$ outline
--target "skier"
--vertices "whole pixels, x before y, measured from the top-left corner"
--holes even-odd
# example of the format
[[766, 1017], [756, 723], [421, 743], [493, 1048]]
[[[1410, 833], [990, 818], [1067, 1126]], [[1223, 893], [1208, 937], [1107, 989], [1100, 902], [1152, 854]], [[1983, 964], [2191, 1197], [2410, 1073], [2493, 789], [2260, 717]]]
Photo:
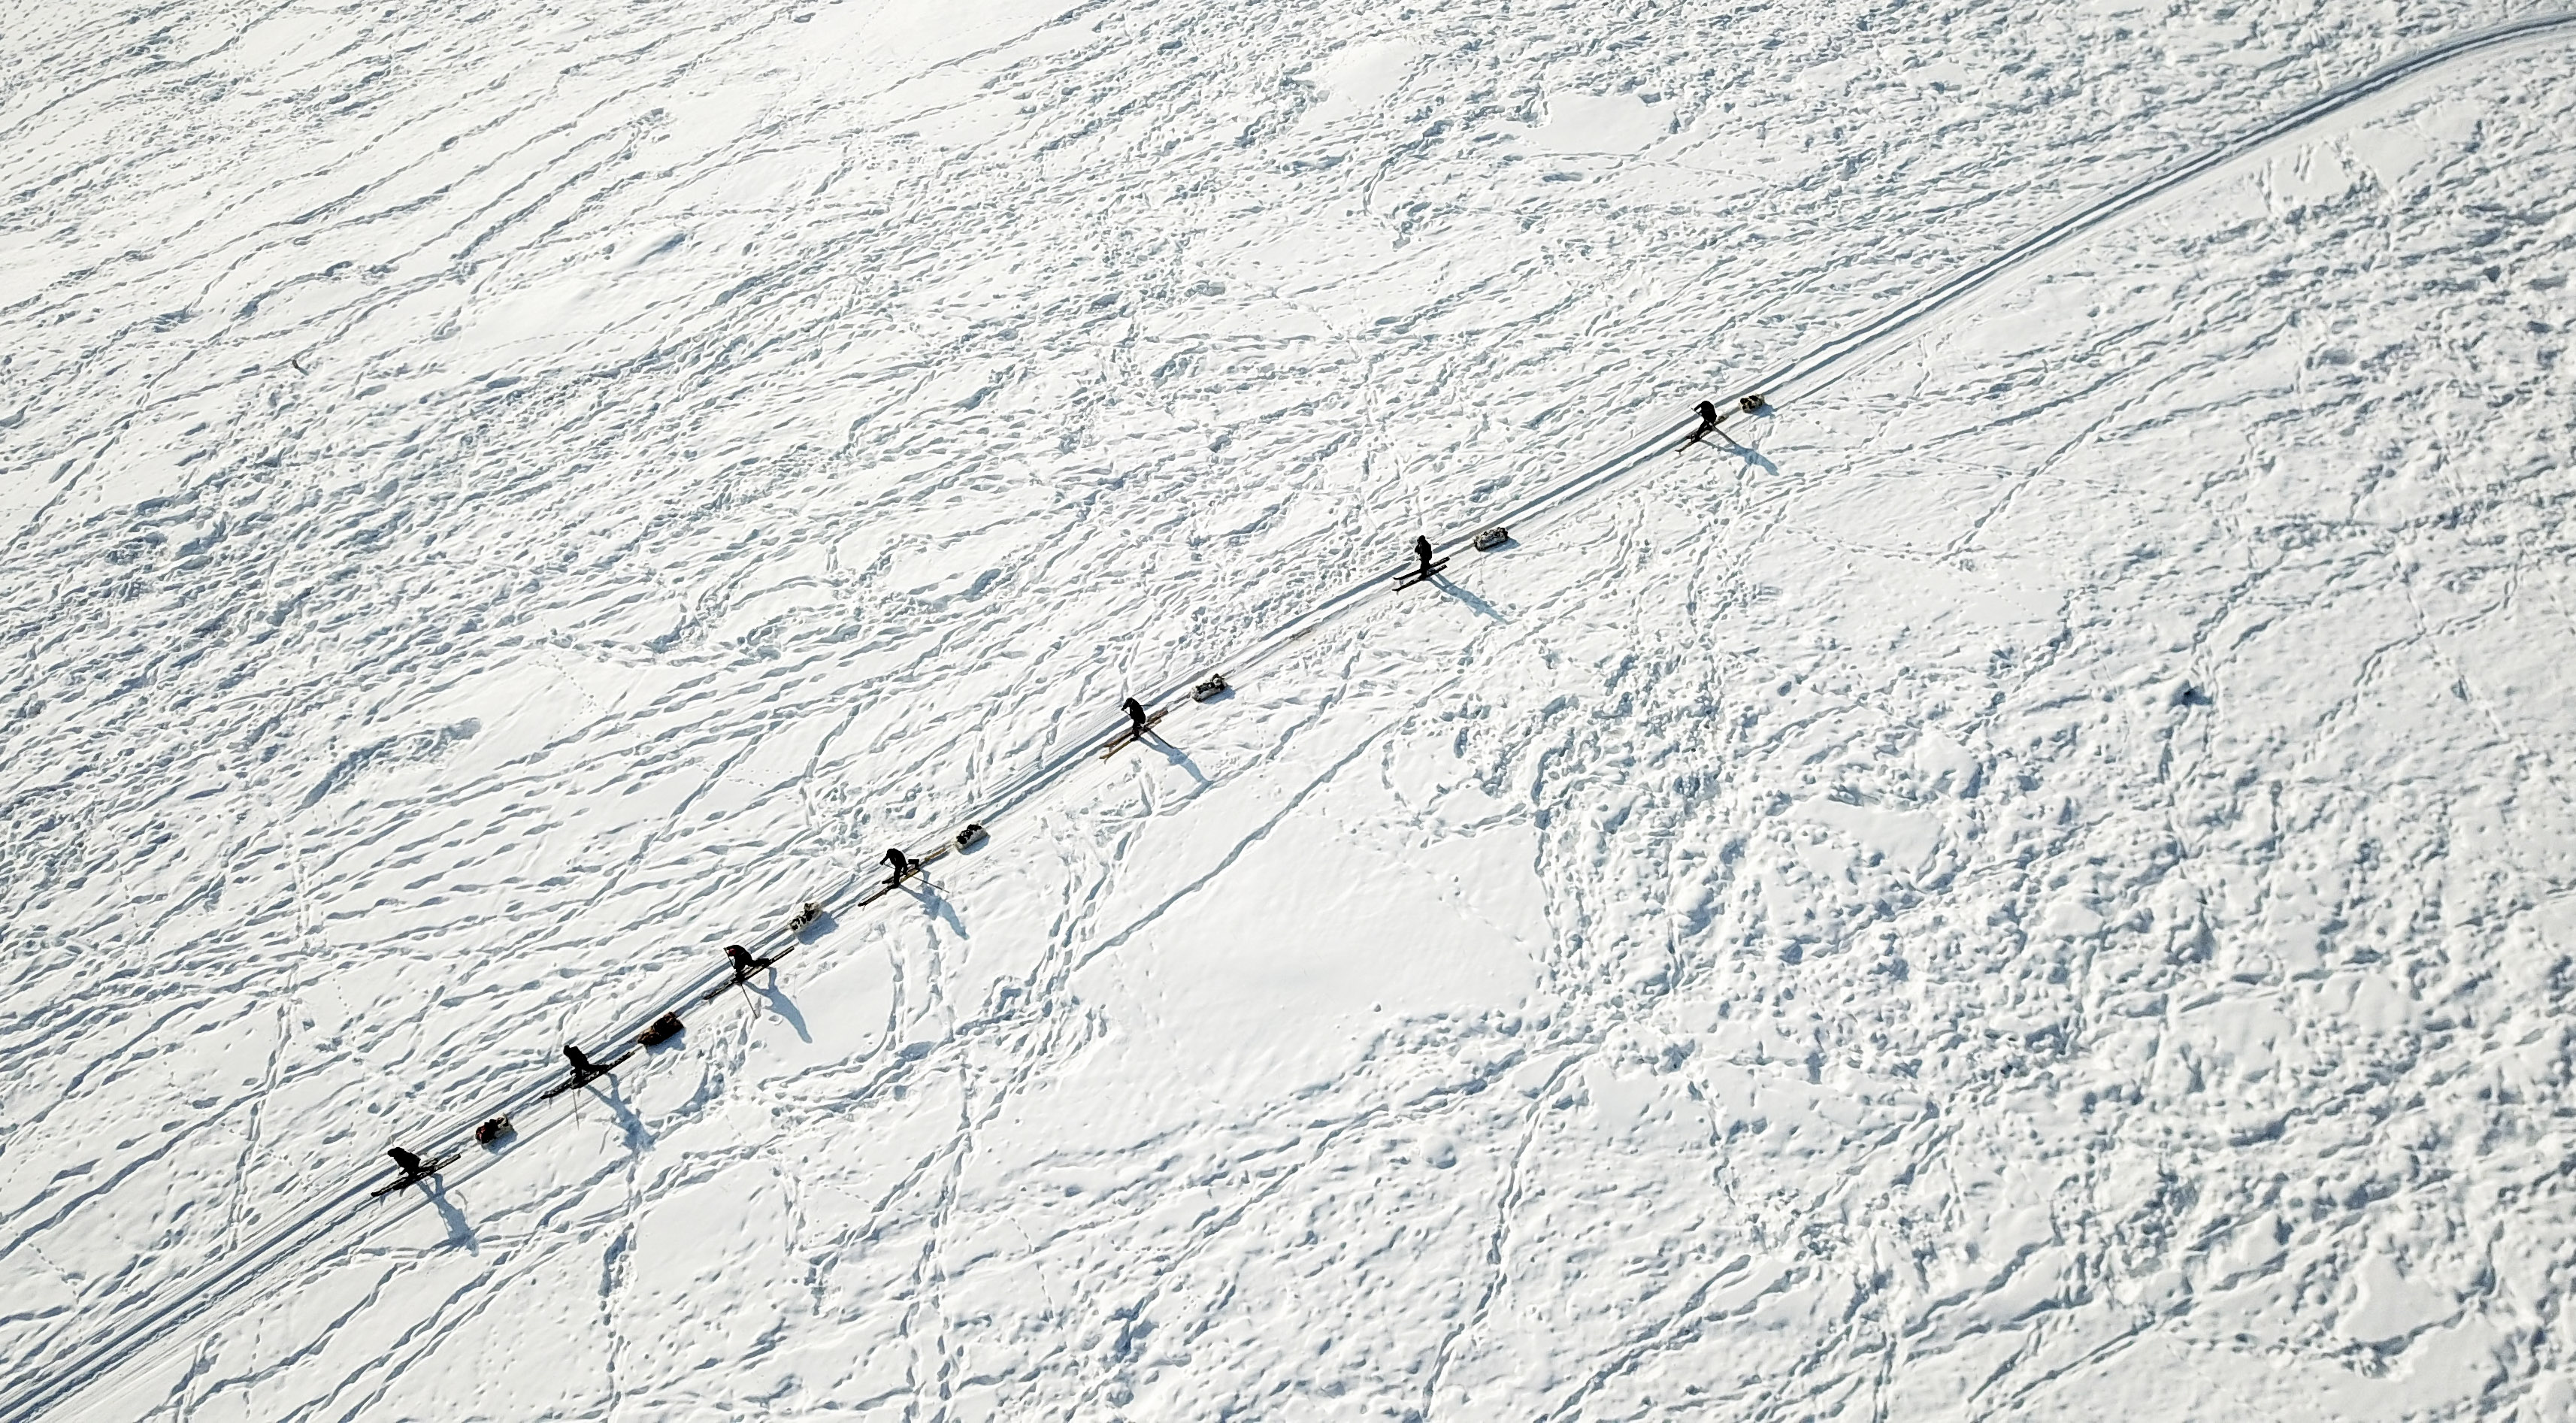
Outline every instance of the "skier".
[[576, 1079], [585, 1081], [602, 1074], [606, 1071], [589, 1059], [576, 1045], [566, 1044], [563, 1049], [564, 1055], [570, 1064]]
[[1704, 399], [1697, 404], [1696, 410], [1701, 423], [1689, 438], [1688, 443], [1698, 443], [1718, 425], [1718, 415], [1713, 401]]
[[1130, 719], [1132, 735], [1141, 739], [1149, 730], [1149, 723], [1144, 708], [1138, 700], [1131, 696], [1123, 701], [1124, 710]]
[[387, 1154], [400, 1168], [406, 1181], [417, 1180], [429, 1173], [429, 1167], [418, 1155], [404, 1148], [397, 1146], [388, 1149]]
[[1414, 549], [1419, 565], [1415, 577], [1419, 580], [1426, 580], [1432, 576], [1433, 548], [1426, 536], [1418, 536], [1414, 542]]
[[889, 850], [884, 858], [892, 872], [888, 881], [889, 885], [897, 883], [903, 878], [918, 868], [918, 862], [910, 860], [898, 846]]
[[746, 980], [767, 965], [767, 960], [752, 956], [745, 947], [740, 945], [727, 945], [725, 952], [734, 969], [736, 981]]

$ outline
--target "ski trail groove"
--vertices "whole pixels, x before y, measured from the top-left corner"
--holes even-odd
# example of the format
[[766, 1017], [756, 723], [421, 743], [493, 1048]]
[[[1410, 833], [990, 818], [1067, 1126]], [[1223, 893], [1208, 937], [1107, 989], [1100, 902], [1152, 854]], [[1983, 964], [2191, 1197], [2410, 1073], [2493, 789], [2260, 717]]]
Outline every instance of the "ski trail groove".
[[[2164, 170], [1956, 275], [1766, 378], [1762, 385], [1793, 392], [1823, 389], [1833, 368], [1972, 294], [2021, 263], [2075, 238], [2271, 141], [2457, 58], [2519, 41], [2558, 35], [2576, 25], [2576, 14], [2537, 17], [2464, 36], [2390, 64], [2178, 166]], [[68, 1372], [37, 1382], [5, 1405], [5, 1418], [29, 1418], [62, 1401], [127, 1355], [227, 1299], [268, 1266], [349, 1218], [361, 1187], [353, 1185], [178, 1290], [84, 1348]], [[1607, 462], [1520, 503], [1488, 523], [1524, 518], [1572, 504], [1600, 491], [1682, 427], [1676, 425]], [[1255, 640], [1245, 655], [1256, 665], [1289, 640], [1323, 626], [1358, 604], [1385, 580], [1381, 574], [1353, 586]], [[1089, 754], [1095, 737], [1008, 785], [987, 815], [1003, 814], [1042, 791]], [[696, 993], [722, 976], [722, 969], [700, 974], [685, 992]], [[504, 1099], [504, 1106], [524, 1106], [536, 1089], [527, 1087]], [[664, 1009], [656, 1007], [636, 1014], [635, 1029]], [[1156, 695], [1159, 702], [1187, 687], [1186, 679]], [[1456, 548], [1465, 536], [1451, 534], [1438, 547]], [[456, 1140], [463, 1128], [432, 1141]], [[685, 994], [663, 1007], [686, 1004]], [[607, 1039], [622, 1044], [630, 1032]]]
[[1986, 260], [1908, 298], [1880, 316], [1834, 338], [1762, 378], [1747, 393], [1781, 390], [1811, 392], [1832, 383], [1820, 378], [1834, 366], [1902, 332], [1982, 288], [2022, 263], [2087, 233], [2215, 169], [2401, 83], [2466, 56], [2513, 43], [2576, 32], [2576, 12], [2561, 12], [2510, 22], [2454, 38], [2392, 62], [2180, 163], [2140, 180], [2071, 215], [2044, 226]]

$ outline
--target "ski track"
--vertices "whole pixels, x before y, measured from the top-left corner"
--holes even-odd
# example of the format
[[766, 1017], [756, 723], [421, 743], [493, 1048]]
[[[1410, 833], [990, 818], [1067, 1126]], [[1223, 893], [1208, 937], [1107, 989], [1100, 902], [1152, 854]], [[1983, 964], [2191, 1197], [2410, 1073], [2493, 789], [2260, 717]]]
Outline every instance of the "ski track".
[[[10, 667], [0, 691], [0, 895], [18, 951], [0, 1014], [0, 1339], [19, 1416], [679, 1416], [836, 1408], [894, 1417], [2554, 1416], [2563, 1412], [2565, 955], [2576, 932], [2566, 754], [2568, 55], [2537, 8], [1928, 15], [1903, 7], [1115, 13], [991, 2], [923, 31], [889, 9], [352, 12], [285, 5], [25, 14], [0, 67], [0, 461]], [[928, 885], [807, 930], [773, 982], [694, 1009], [731, 940], [776, 947], [796, 901], [846, 902], [886, 842], [922, 847], [983, 806], [1009, 819]], [[334, 1191], [360, 1161], [509, 1109], [522, 1135], [390, 1203]], [[1089, 751], [1130, 689], [1172, 698], [1224, 651], [1237, 691], [1104, 766]], [[1728, 444], [1640, 459], [1679, 406], [1805, 352]], [[557, 1042], [617, 1043], [669, 1004], [692, 1011], [684, 1040], [540, 1108]], [[1401, 597], [1350, 584], [1424, 526], [1450, 550], [1497, 517], [1527, 537]]]

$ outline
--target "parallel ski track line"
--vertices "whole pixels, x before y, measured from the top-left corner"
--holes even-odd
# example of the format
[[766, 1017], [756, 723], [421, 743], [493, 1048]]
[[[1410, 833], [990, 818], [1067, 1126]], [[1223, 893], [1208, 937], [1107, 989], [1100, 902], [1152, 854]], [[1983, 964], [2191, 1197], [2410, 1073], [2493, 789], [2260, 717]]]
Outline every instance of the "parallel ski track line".
[[2560, 12], [2513, 21], [2465, 34], [2387, 64], [2238, 135], [2205, 152], [2145, 178], [2037, 230], [1997, 254], [1903, 300], [1883, 314], [1828, 341], [1763, 378], [1753, 391], [1811, 392], [1831, 383], [1818, 379], [1832, 367], [1912, 327], [2029, 260], [2099, 228], [2213, 170], [2402, 83], [2468, 55], [2522, 41], [2576, 33], [2576, 12]]
[[[99, 1381], [232, 1298], [262, 1274], [364, 1215], [378, 1213], [373, 1226], [341, 1242], [342, 1248], [361, 1243], [379, 1229], [426, 1207], [424, 1198], [396, 1192], [391, 1209], [379, 1209], [369, 1194], [385, 1173], [378, 1170], [307, 1206], [295, 1220], [264, 1233], [246, 1248], [172, 1286], [126, 1315], [77, 1351], [58, 1374], [38, 1380], [0, 1404], [0, 1423], [28, 1421]], [[511, 1116], [520, 1141], [572, 1115], [579, 1094], [563, 1093], [565, 1105], [543, 1121], [518, 1122], [518, 1114], [552, 1104], [547, 1093], [564, 1079], [556, 1074], [486, 1101], [462, 1123], [446, 1132], [414, 1138], [427, 1144], [424, 1157], [471, 1146], [475, 1127], [492, 1116]], [[694, 1007], [709, 989], [735, 980], [730, 962], [703, 970], [651, 1006], [640, 1009], [585, 1051], [597, 1057], [626, 1050], [656, 1017]], [[815, 903], [826, 910], [863, 908], [895, 890], [872, 876], [849, 876]], [[798, 928], [776, 928], [753, 935], [745, 946], [756, 953], [778, 945], [768, 956], [773, 965], [789, 957], [806, 942]], [[468, 1148], [455, 1164], [435, 1175], [441, 1186], [474, 1178], [507, 1151], [476, 1153]]]
[[[2576, 12], [2562, 12], [2510, 22], [2463, 35], [2385, 65], [2188, 159], [2153, 174], [2044, 226], [1992, 256], [1900, 301], [1882, 314], [1821, 343], [1738, 392], [1774, 407], [1791, 394], [1810, 394], [1831, 383], [1821, 378], [1832, 368], [1899, 335], [2037, 257], [2098, 229], [2199, 177], [2404, 82], [2472, 54], [2523, 41], [2576, 33]], [[1667, 452], [1673, 437], [1693, 423], [1685, 418], [1586, 470], [1434, 542], [1435, 554], [1465, 546], [1477, 530], [1576, 508], [1658, 453]], [[1232, 658], [1214, 666], [1230, 675], [1265, 661], [1287, 641], [1310, 633], [1361, 604], [1370, 592], [1389, 592], [1386, 573], [1366, 577], [1256, 638]], [[987, 824], [1053, 783], [1118, 724], [1105, 721], [1078, 748], [1051, 758], [996, 794], [981, 812]], [[1152, 706], [1187, 690], [1196, 672], [1142, 699]], [[1732, 398], [1721, 403], [1720, 429], [1740, 412]]]
[[[387, 1172], [380, 1170], [363, 1176], [305, 1206], [294, 1220], [269, 1230], [244, 1249], [162, 1291], [80, 1347], [53, 1375], [38, 1378], [0, 1404], [0, 1421], [31, 1420], [87, 1388], [229, 1300], [272, 1267], [293, 1258], [355, 1219], [378, 1212], [374, 1227], [342, 1242], [343, 1247], [358, 1244], [375, 1230], [426, 1207], [423, 1197], [397, 1192], [391, 1209], [380, 1210], [368, 1194]], [[466, 1122], [446, 1132], [426, 1137], [424, 1156], [435, 1156], [452, 1147], [471, 1147], [474, 1128], [491, 1116], [513, 1116], [544, 1104], [544, 1093], [562, 1079], [548, 1077], [486, 1101]], [[635, 1013], [589, 1052], [602, 1056], [630, 1045], [653, 1019], [690, 1001], [689, 997], [733, 976], [730, 963], [698, 973], [675, 998]], [[436, 1177], [442, 1185], [473, 1178], [507, 1152], [467, 1153]], [[784, 940], [772, 961], [788, 957], [802, 942], [795, 930], [781, 928], [757, 934], [747, 946], [757, 950]], [[547, 1121], [519, 1124], [516, 1135], [523, 1139], [572, 1114], [578, 1100], [570, 1100]], [[834, 892], [847, 894], [848, 880]]]
[[[1827, 340], [1753, 383], [1742, 394], [1765, 394], [1767, 403], [1828, 387], [1828, 372], [1966, 298], [2028, 261], [2099, 228], [2204, 175], [2375, 95], [2470, 55], [2524, 41], [2576, 34], [2576, 11], [2529, 17], [2467, 34], [2401, 58], [2038, 229], [1991, 257], [1897, 302], [1881, 315]], [[367, 1212], [380, 1171], [316, 1198], [291, 1221], [143, 1303], [75, 1349], [65, 1361], [0, 1402], [0, 1423], [25, 1423], [73, 1397], [237, 1295], [261, 1276]], [[1676, 446], [1675, 437], [1694, 422], [1686, 418], [1645, 436], [1618, 453], [1434, 543], [1437, 554], [1466, 546], [1477, 529], [1570, 511]], [[1270, 661], [1292, 643], [1397, 590], [1379, 570], [1267, 630], [1215, 667], [1231, 677]], [[1001, 788], [967, 818], [988, 827], [1065, 778], [1125, 724], [1106, 720]], [[599, 1053], [625, 1047], [660, 1014], [691, 1009], [708, 989], [734, 977], [730, 963], [703, 971], [604, 1038]], [[476, 1122], [537, 1107], [560, 1078], [550, 1077], [488, 1101], [465, 1125], [425, 1138], [429, 1155], [469, 1142]], [[826, 910], [864, 907], [894, 891], [871, 876], [849, 876], [816, 902]], [[771, 963], [788, 958], [804, 942], [800, 930], [774, 929], [752, 936], [751, 949], [784, 940]], [[443, 1183], [477, 1176], [503, 1153], [468, 1154], [438, 1178]], [[398, 1205], [345, 1247], [427, 1205], [422, 1197], [397, 1194]], [[1141, 699], [1150, 707], [1186, 692], [1201, 673], [1193, 672]], [[530, 1136], [549, 1123], [529, 1123], [518, 1135]], [[865, 883], [868, 891], [848, 900], [853, 885]]]

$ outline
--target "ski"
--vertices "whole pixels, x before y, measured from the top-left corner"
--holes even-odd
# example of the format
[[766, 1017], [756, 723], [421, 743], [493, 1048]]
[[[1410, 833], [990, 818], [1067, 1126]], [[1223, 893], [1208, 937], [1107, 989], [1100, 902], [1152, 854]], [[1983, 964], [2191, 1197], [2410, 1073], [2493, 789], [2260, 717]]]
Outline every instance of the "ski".
[[[955, 846], [951, 844], [943, 844], [933, 848], [929, 853], [910, 862], [906, 872], [906, 876], [919, 875], [924, 867], [948, 854]], [[897, 880], [890, 878], [887, 887], [891, 888]]]
[[[1722, 426], [1727, 419], [1736, 414], [1752, 415], [1766, 408], [1767, 402], [1762, 394], [1756, 392], [1743, 395], [1736, 400], [1734, 409], [1721, 414], [1717, 410], [1714, 401], [1702, 401], [1697, 408], [1703, 423], [1681, 442], [1684, 448], [1702, 444], [1711, 433], [1723, 435]], [[1726, 437], [1731, 447], [1735, 444], [1731, 436]]]
[[1406, 571], [1395, 578], [1395, 587], [1401, 589], [1425, 580], [1437, 574], [1446, 568], [1448, 560], [1442, 559], [1432, 563], [1426, 568]]
[[[900, 883], [898, 879], [890, 877], [876, 885], [852, 904], [852, 909], [863, 908], [892, 893]], [[953, 846], [943, 844], [921, 858], [910, 862], [905, 873], [905, 878], [919, 874], [926, 865], [949, 853]]]
[[[920, 875], [927, 865], [954, 851], [969, 848], [987, 838], [981, 825], [971, 825], [949, 842], [938, 845], [925, 855], [909, 861], [903, 875], [890, 877], [851, 902], [850, 909], [863, 908], [897, 889], [902, 879]], [[709, 1003], [736, 988], [745, 986], [758, 973], [769, 970], [799, 945], [792, 941], [775, 954], [752, 959], [747, 968], [739, 966], [722, 981], [699, 994], [698, 1002]], [[819, 901], [807, 901], [791, 922], [791, 933], [798, 933], [819, 920], [826, 907]], [[560, 1084], [546, 1094], [551, 1097], [580, 1083]]]
[[638, 1049], [630, 1046], [607, 1061], [598, 1064], [595, 1072], [573, 1076], [541, 1093], [539, 1101], [549, 1100], [586, 1085], [602, 1076], [607, 1076]]
[[902, 874], [889, 876], [879, 887], [879, 893], [892, 890], [905, 878], [921, 874], [927, 865], [948, 853], [953, 846], [942, 845], [935, 848], [928, 854], [916, 859], [909, 860]]
[[370, 1198], [382, 1198], [415, 1184], [435, 1174], [461, 1157], [463, 1150], [461, 1146], [445, 1153], [425, 1160], [422, 1164], [423, 1169], [416, 1174], [408, 1174], [394, 1182], [370, 1192]]
[[[1106, 761], [1139, 739], [1142, 734], [1139, 729], [1131, 726], [1116, 733], [1100, 753], [1099, 759]], [[1150, 714], [1146, 719], [1144, 730], [1150, 731], [1169, 712], [1167, 708]]]

